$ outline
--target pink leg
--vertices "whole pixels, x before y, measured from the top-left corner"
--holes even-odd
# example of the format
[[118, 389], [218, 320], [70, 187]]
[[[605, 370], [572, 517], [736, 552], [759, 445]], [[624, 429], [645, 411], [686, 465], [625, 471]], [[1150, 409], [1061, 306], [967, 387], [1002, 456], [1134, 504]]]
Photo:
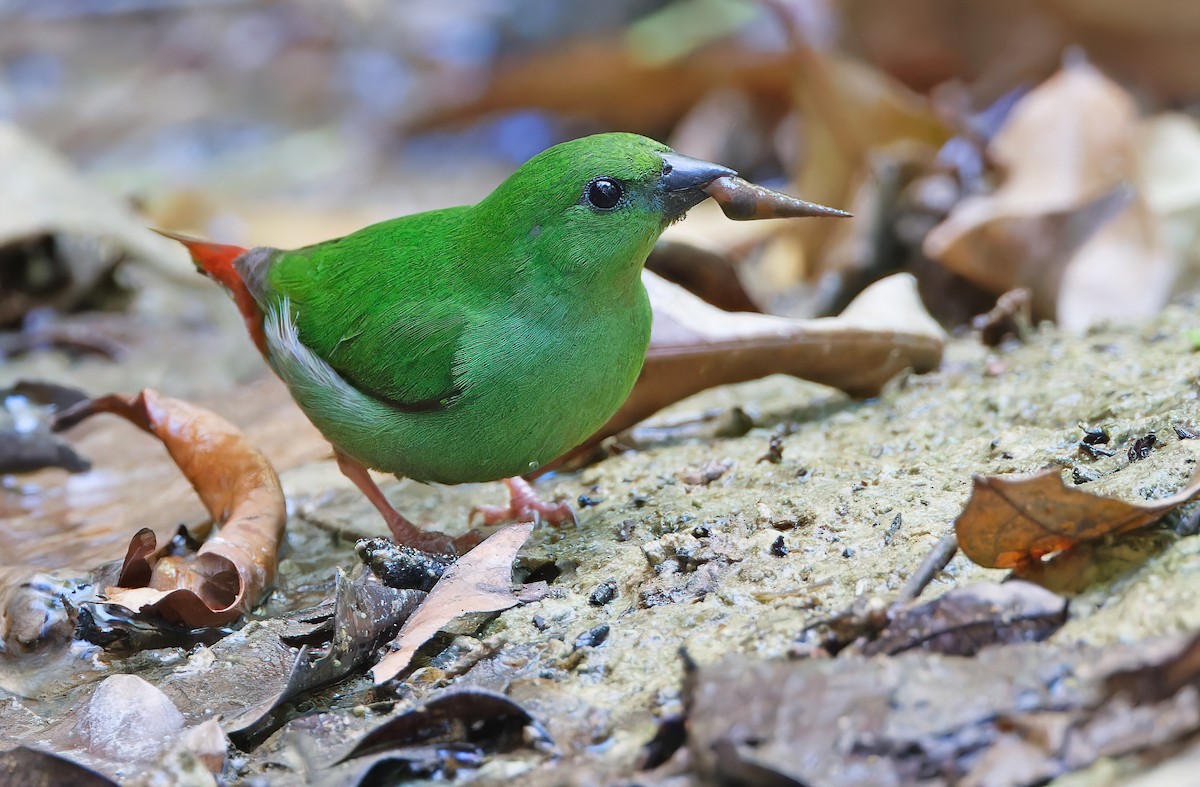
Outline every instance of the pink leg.
[[565, 501], [549, 503], [541, 500], [527, 481], [520, 477], [504, 479], [510, 494], [510, 503], [506, 506], [485, 505], [476, 507], [471, 515], [480, 514], [485, 525], [492, 525], [504, 522], [519, 521], [517, 522], [545, 521], [553, 525], [560, 525], [568, 521], [577, 522], [575, 513], [571, 506]]
[[426, 552], [456, 554], [467, 551], [480, 540], [476, 534], [467, 534], [455, 540], [443, 534], [423, 531], [398, 512], [390, 503], [371, 477], [367, 468], [356, 460], [335, 449], [337, 464], [342, 473], [358, 487], [383, 517], [396, 543]]

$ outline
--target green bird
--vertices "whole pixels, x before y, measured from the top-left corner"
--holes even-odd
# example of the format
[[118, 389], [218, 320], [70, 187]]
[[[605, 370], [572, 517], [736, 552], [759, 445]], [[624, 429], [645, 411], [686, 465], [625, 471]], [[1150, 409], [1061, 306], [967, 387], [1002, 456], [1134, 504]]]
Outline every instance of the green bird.
[[559, 457], [588, 438], [620, 407], [637, 380], [650, 339], [652, 311], [641, 277], [643, 264], [663, 230], [708, 196], [707, 185], [737, 173], [725, 167], [679, 155], [661, 143], [631, 133], [608, 133], [562, 143], [533, 157], [479, 203], [410, 215], [378, 223], [341, 238], [294, 250], [259, 247], [250, 250], [182, 238], [200, 269], [231, 292], [257, 346], [309, 419], [334, 446], [339, 466], [381, 512], [397, 542], [433, 552], [465, 547], [416, 527], [392, 507], [367, 472], [367, 467], [425, 482], [449, 484], [508, 479], [512, 504], [483, 510], [486, 521], [543, 517], [556, 522], [572, 516], [568, 505], [543, 503], [519, 476]]

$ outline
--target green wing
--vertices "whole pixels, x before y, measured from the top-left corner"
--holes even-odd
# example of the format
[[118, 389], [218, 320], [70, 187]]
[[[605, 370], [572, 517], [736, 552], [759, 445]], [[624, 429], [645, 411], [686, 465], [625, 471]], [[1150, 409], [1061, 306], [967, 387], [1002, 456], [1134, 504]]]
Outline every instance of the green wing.
[[454, 229], [453, 215], [458, 208], [383, 222], [338, 240], [279, 254], [272, 261], [269, 277], [273, 297], [289, 299], [300, 339], [354, 387], [403, 410], [416, 412], [442, 409], [465, 389], [456, 360], [472, 314], [468, 293], [458, 292], [447, 270], [456, 267], [452, 245], [446, 247], [446, 232]]

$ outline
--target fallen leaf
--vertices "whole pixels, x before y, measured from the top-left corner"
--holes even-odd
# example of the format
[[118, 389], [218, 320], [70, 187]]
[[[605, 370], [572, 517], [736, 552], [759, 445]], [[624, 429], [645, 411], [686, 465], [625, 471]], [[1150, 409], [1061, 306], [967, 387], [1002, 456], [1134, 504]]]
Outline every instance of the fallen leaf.
[[1142, 176], [1147, 204], [1159, 221], [1164, 241], [1181, 262], [1182, 269], [1173, 289], [1177, 292], [1189, 292], [1200, 286], [1200, 128], [1195, 119], [1181, 113], [1167, 113], [1145, 120], [1140, 129], [1139, 159], [1142, 164]]
[[431, 590], [423, 603], [406, 622], [393, 642], [397, 649], [386, 655], [370, 672], [376, 684], [392, 679], [407, 667], [419, 647], [452, 620], [467, 613], [499, 611], [516, 605], [518, 601], [512, 590], [512, 565], [518, 551], [532, 532], [533, 523], [521, 523], [506, 527], [496, 532], [450, 566]]
[[[798, 152], [792, 169], [797, 192], [822, 204], [849, 205], [857, 183], [865, 174], [870, 157], [894, 142], [938, 148], [951, 137], [951, 130], [935, 116], [927, 99], [913, 92], [884, 73], [848, 57], [818, 51], [805, 44], [793, 25], [797, 3], [771, 2], [777, 13], [792, 32], [793, 95], [799, 121], [794, 126]], [[826, 222], [811, 222], [787, 228], [800, 241], [801, 249], [796, 265], [797, 281], [821, 272], [824, 253], [833, 237], [849, 228]]]
[[73, 473], [82, 472], [90, 467], [90, 463], [74, 451], [70, 444], [51, 432], [52, 413], [87, 399], [87, 395], [74, 389], [47, 383], [22, 381], [0, 390], [0, 474], [25, 473], [49, 467], [61, 468]]
[[1200, 471], [1193, 475], [1184, 488], [1174, 495], [1154, 501], [1131, 503], [1114, 498], [1095, 495], [1076, 486], [1065, 485], [1057, 468], [1024, 477], [998, 477], [976, 476], [971, 496], [955, 523], [959, 547], [968, 558], [984, 567], [1019, 569], [1037, 562], [1045, 555], [1066, 550], [1082, 543], [1135, 530], [1155, 522], [1170, 511], [1200, 494]]
[[[973, 656], [985, 647], [1031, 641], [1042, 641], [1066, 623], [1067, 599], [1031, 581], [1013, 580], [1001, 584], [982, 582], [951, 589], [932, 601], [920, 603], [914, 598], [907, 599], [908, 587], [890, 604], [878, 596], [860, 596], [844, 611], [806, 626], [796, 640], [801, 652], [839, 655], [852, 653], [893, 655], [915, 649], [957, 656]], [[944, 567], [952, 555], [942, 560], [946, 553], [943, 540], [930, 556]]]
[[1106, 679], [1106, 688], [1110, 697], [1121, 693], [1138, 705], [1160, 703], [1186, 687], [1200, 683], [1200, 636], [1194, 636], [1189, 643], [1173, 656], [1159, 663], [1113, 673]]
[[1109, 677], [1138, 667], [1156, 675], [1155, 663], [1176, 661], [1184, 644], [1177, 638], [1160, 644], [1141, 642], [1093, 647], [1025, 643], [987, 648], [968, 658], [913, 650], [893, 656], [842, 655], [835, 659], [763, 661], [733, 655], [712, 666], [687, 667], [684, 692], [689, 756], [694, 778], [701, 783], [812, 784], [840, 786], [930, 783], [997, 787], [1043, 783], [1106, 758], [1135, 755], [1149, 759], [1170, 755], [1200, 730], [1200, 699], [1194, 690], [1172, 691], [1160, 700], [1137, 704], [1109, 690]]
[[17, 324], [31, 308], [47, 307], [70, 311], [111, 278], [114, 267], [128, 260], [195, 287], [194, 276], [185, 277], [184, 255], [150, 233], [125, 205], [82, 180], [63, 160], [14, 127], [0, 123], [0, 167], [5, 173], [0, 186], [0, 271], [0, 326]]
[[543, 473], [586, 455], [606, 437], [619, 433], [667, 406], [708, 388], [757, 379], [772, 374], [786, 374], [835, 387], [855, 396], [877, 396], [887, 381], [909, 367], [920, 374], [937, 367], [942, 357], [944, 333], [923, 308], [915, 291], [915, 279], [905, 274], [888, 277], [868, 287], [838, 317], [804, 320], [757, 314], [724, 312], [648, 271], [642, 274], [654, 311], [651, 342], [641, 374], [630, 396], [606, 425], [576, 449], [533, 474]]
[[[628, 39], [615, 36], [592, 36], [569, 39], [535, 52], [502, 57], [479, 74], [450, 73], [430, 81], [428, 95], [433, 98], [404, 123], [409, 133], [460, 125], [494, 113], [520, 108], [539, 108], [573, 117], [593, 120], [606, 127], [621, 128], [663, 138], [679, 119], [716, 84], [744, 89], [766, 106], [786, 105], [792, 76], [788, 71], [785, 53], [738, 45], [736, 41], [726, 40], [704, 46], [675, 59], [651, 61]], [[468, 95], [458, 87], [466, 76], [484, 81]]]
[[888, 625], [880, 635], [862, 648], [866, 655], [882, 653], [891, 655], [915, 648], [952, 655], [969, 656], [988, 646], [1043, 640], [1066, 622], [1067, 600], [1033, 583], [1016, 580], [1003, 583], [978, 583], [951, 590], [934, 600], [920, 605], [900, 605], [888, 611]]
[[0, 773], [4, 773], [7, 787], [52, 787], [56, 785], [70, 785], [74, 787], [117, 787], [117, 783], [97, 772], [54, 753], [24, 746], [19, 746], [5, 751], [0, 751]]
[[[224, 763], [228, 744], [215, 718], [199, 721], [210, 715], [205, 709], [193, 714], [192, 724], [168, 694], [141, 677], [131, 674], [113, 674], [94, 686], [85, 686], [85, 697], [57, 720], [20, 734], [19, 739], [46, 745], [124, 783], [210, 784], [212, 773], [220, 773]], [[45, 784], [67, 784], [71, 781], [52, 781]]]
[[1102, 319], [1127, 320], [1154, 315], [1165, 302], [1176, 265], [1139, 188], [1138, 114], [1131, 96], [1081, 58], [1072, 58], [1056, 75], [1021, 98], [987, 149], [1004, 176], [1003, 183], [991, 194], [968, 197], [957, 204], [945, 221], [929, 232], [923, 245], [927, 256], [998, 295], [1018, 286], [1032, 290], [1035, 316], [1053, 318], [1069, 330], [1080, 331]]
[[504, 695], [476, 688], [447, 690], [433, 699], [382, 724], [364, 736], [338, 762], [387, 751], [389, 760], [410, 759], [418, 763], [432, 761], [434, 766], [448, 755], [430, 751], [434, 749], [461, 752], [465, 747], [477, 750], [480, 755], [488, 751], [497, 751], [514, 744], [520, 745], [535, 742], [543, 749], [552, 749], [554, 743], [544, 728], [520, 705]]
[[646, 262], [646, 269], [663, 278], [684, 288], [711, 304], [725, 311], [744, 312], [761, 312], [760, 308], [746, 291], [741, 281], [736, 264], [727, 255], [689, 243], [663, 239], [658, 242]]
[[324, 650], [305, 645], [296, 658], [286, 683], [275, 697], [227, 721], [225, 727], [241, 744], [262, 738], [277, 726], [272, 717], [278, 708], [302, 694], [340, 679], [361, 667], [383, 643], [393, 638], [401, 626], [427, 596], [420, 590], [396, 590], [380, 583], [372, 574], [364, 571], [352, 581], [338, 568], [336, 576], [335, 602], [331, 613], [332, 634]]
[[274, 706], [300, 660], [311, 660], [314, 648], [297, 647], [281, 638], [289, 623], [278, 617], [253, 621], [211, 644], [191, 648], [186, 659], [159, 681], [158, 687], [192, 723], [214, 718], [219, 719], [224, 732], [241, 740], [245, 725], [256, 720], [267, 710]]
[[110, 587], [104, 592], [109, 602], [191, 627], [227, 625], [253, 608], [274, 579], [286, 518], [285, 500], [273, 468], [236, 428], [213, 413], [146, 389], [132, 397], [113, 395], [89, 401], [61, 415], [60, 427], [69, 426], [102, 411], [119, 415], [159, 438], [221, 529], [191, 557], [156, 555], [155, 535], [144, 529], [132, 538], [121, 579], [135, 584]]

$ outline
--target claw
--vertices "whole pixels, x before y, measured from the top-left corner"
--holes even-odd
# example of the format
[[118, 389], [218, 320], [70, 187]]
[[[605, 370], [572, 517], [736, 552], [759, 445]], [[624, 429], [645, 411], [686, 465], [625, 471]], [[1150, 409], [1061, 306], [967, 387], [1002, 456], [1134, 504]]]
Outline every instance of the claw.
[[528, 482], [519, 477], [504, 479], [510, 494], [510, 500], [508, 506], [484, 505], [475, 507], [471, 513], [471, 518], [480, 517], [484, 526], [510, 522], [545, 522], [557, 526], [567, 522], [578, 523], [574, 509], [565, 501], [548, 502], [540, 499]]
[[422, 530], [398, 512], [389, 502], [371, 477], [366, 467], [356, 460], [335, 449], [335, 454], [339, 468], [364, 494], [383, 517], [395, 541], [419, 551], [456, 557], [470, 550], [482, 540], [482, 535], [472, 532], [455, 538], [438, 532]]

